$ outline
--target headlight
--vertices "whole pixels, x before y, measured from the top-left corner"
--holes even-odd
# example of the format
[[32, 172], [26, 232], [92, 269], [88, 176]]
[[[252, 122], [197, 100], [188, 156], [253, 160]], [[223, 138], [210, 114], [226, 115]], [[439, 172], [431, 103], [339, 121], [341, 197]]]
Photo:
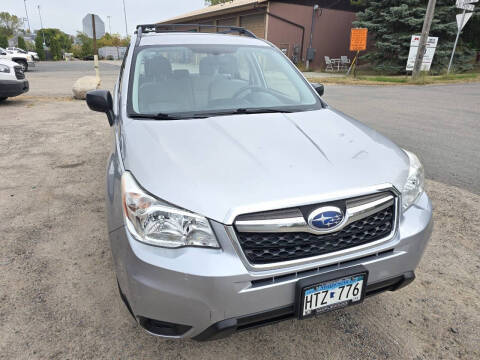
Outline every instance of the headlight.
[[153, 197], [141, 189], [129, 172], [125, 172], [122, 176], [122, 194], [123, 210], [128, 230], [138, 241], [153, 245], [162, 247], [175, 248], [187, 246], [194, 246], [220, 248], [207, 219], [199, 215], [183, 210], [174, 207]]
[[10, 68], [8, 66], [0, 64], [0, 72], [3, 73], [10, 73]]
[[416, 155], [406, 150], [404, 150], [408, 157], [410, 162], [409, 173], [405, 184], [402, 191], [402, 206], [403, 210], [407, 209], [415, 202], [418, 197], [424, 190], [424, 178], [425, 178], [423, 166], [420, 161]]

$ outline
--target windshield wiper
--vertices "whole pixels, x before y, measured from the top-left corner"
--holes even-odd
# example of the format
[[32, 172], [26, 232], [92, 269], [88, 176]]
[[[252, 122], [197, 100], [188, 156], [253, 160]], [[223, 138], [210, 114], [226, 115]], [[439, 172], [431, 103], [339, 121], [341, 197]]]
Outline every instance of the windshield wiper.
[[154, 114], [129, 114], [128, 116], [132, 118], [150, 119], [161, 120], [172, 120], [181, 119], [181, 117], [164, 113], [158, 113]]
[[274, 108], [239, 108], [230, 110], [222, 111], [216, 111], [201, 113], [194, 114], [194, 118], [199, 117], [206, 117], [221, 116], [239, 114], [248, 114], [271, 113], [290, 113], [293, 111], [284, 109]]
[[290, 113], [293, 111], [277, 108], [239, 108], [235, 110], [231, 113], [240, 114], [247, 114], [266, 113]]
[[204, 119], [209, 116], [207, 116], [202, 114], [192, 114], [194, 115], [188, 114], [183, 115], [177, 114], [173, 115], [165, 113], [159, 113], [155, 114], [128, 114], [128, 116], [134, 119], [140, 119], [161, 120], [178, 120], [183, 119], [181, 120], [196, 119]]

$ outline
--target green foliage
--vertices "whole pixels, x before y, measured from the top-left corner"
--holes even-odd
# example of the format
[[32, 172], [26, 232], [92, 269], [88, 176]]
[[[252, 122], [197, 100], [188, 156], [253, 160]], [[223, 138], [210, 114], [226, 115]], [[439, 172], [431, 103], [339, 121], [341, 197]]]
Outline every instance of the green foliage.
[[72, 38], [67, 34], [58, 29], [52, 28], [45, 28], [47, 29], [42, 29], [37, 32], [37, 37], [42, 37], [43, 42], [43, 34], [45, 37], [45, 42], [47, 47], [50, 47], [52, 39], [56, 39], [55, 40], [62, 51], [67, 52], [71, 51], [72, 43]]
[[37, 34], [36, 38], [35, 39], [35, 50], [37, 53], [40, 59], [41, 60], [45, 60], [45, 52], [43, 46], [43, 37]]
[[233, 0], [205, 0], [205, 4], [210, 6], [219, 4], [231, 1]]
[[85, 57], [86, 56], [93, 55], [93, 40], [90, 38], [84, 33], [78, 32], [77, 35], [77, 40], [80, 42], [80, 46], [75, 46], [73, 52], [74, 57], [81, 58]]
[[[80, 44], [78, 45], [74, 45], [72, 50], [73, 56], [80, 59], [93, 54], [94, 51], [93, 46], [93, 39], [89, 38], [85, 33], [77, 32], [77, 39]], [[113, 46], [117, 47], [124, 46], [128, 46], [130, 42], [130, 37], [123, 38], [118, 34], [112, 34], [106, 33], [102, 38], [97, 40], [97, 48], [108, 46]]]
[[462, 32], [462, 37], [465, 42], [472, 48], [480, 51], [480, 13], [476, 12], [465, 26]]
[[0, 34], [0, 47], [5, 48], [9, 47], [8, 46], [8, 41], [7, 36], [1, 33]]
[[21, 36], [20, 35], [17, 39], [17, 47], [22, 49], [24, 50], [28, 49], [27, 48], [24, 38]]
[[[374, 43], [374, 48], [361, 58], [368, 60], [376, 70], [386, 73], [404, 73], [410, 45], [411, 35], [420, 34], [426, 9], [426, 1], [420, 0], [385, 0], [375, 1], [371, 0], [364, 11], [357, 13], [357, 20], [352, 24], [356, 27], [365, 27], [369, 29], [370, 37]], [[455, 39], [457, 26], [455, 16], [457, 12], [454, 1], [449, 0], [438, 0], [429, 36], [438, 36], [439, 40], [432, 65], [432, 73], [439, 73], [446, 70]], [[460, 40], [455, 57], [456, 71], [464, 71], [472, 68], [473, 52]]]
[[23, 24], [23, 21], [15, 15], [11, 14], [7, 12], [0, 12], [0, 35], [3, 35], [7, 37], [7, 38], [12, 36], [18, 32], [21, 28]]
[[117, 47], [124, 46], [128, 46], [130, 39], [128, 38], [122, 38], [121, 35], [117, 34], [113, 34], [105, 33], [105, 34], [101, 39], [97, 40], [97, 46], [98, 48], [106, 46], [112, 46]]
[[62, 59], [62, 50], [61, 48], [59, 39], [56, 37], [54, 37], [50, 39], [50, 50], [53, 60], [57, 61]]

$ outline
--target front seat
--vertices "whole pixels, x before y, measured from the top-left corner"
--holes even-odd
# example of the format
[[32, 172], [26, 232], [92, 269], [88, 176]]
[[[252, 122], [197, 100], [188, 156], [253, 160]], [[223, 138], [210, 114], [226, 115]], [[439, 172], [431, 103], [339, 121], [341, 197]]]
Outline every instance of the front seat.
[[191, 111], [195, 109], [194, 105], [192, 83], [188, 71], [172, 71], [172, 67], [170, 61], [163, 56], [157, 55], [145, 61], [145, 74], [148, 81], [140, 86], [139, 96], [140, 110], [145, 113], [176, 112]]
[[236, 57], [229, 55], [224, 55], [219, 58], [219, 67], [218, 72], [211, 84], [209, 90], [209, 102], [212, 104], [219, 104], [223, 102], [222, 100], [231, 99], [234, 94], [244, 87], [248, 86], [248, 81], [241, 80], [238, 71], [238, 67]]

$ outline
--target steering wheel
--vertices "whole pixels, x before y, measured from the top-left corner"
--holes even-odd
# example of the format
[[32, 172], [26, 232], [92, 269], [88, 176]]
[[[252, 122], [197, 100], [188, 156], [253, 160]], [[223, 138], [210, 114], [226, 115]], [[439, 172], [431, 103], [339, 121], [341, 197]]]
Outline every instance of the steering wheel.
[[252, 93], [264, 93], [275, 96], [275, 97], [279, 98], [279, 96], [273, 91], [269, 89], [261, 87], [255, 86], [248, 86], [243, 88], [242, 88], [233, 94], [232, 99], [240, 97], [240, 95], [244, 93], [245, 92], [249, 91]]

